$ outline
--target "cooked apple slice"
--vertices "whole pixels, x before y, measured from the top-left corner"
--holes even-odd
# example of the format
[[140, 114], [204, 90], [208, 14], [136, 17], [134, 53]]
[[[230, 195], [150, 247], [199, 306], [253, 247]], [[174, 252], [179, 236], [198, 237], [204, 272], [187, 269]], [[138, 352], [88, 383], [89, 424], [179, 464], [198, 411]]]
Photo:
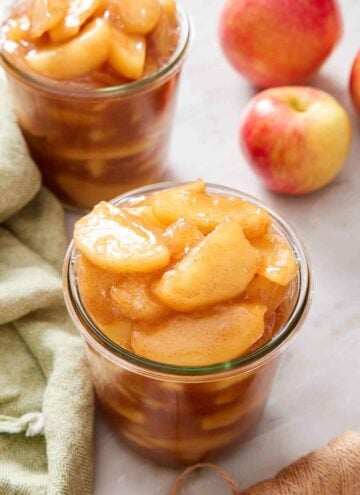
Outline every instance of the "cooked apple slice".
[[123, 76], [129, 79], [138, 79], [142, 77], [145, 63], [146, 51], [146, 41], [144, 37], [136, 34], [129, 34], [118, 29], [114, 28], [112, 30], [112, 42], [109, 62], [113, 69]]
[[50, 40], [57, 43], [66, 41], [78, 34], [82, 26], [93, 14], [100, 5], [101, 0], [70, 0], [69, 6], [66, 14], [61, 21], [52, 28], [49, 32]]
[[163, 363], [187, 366], [205, 366], [230, 360], [242, 355], [262, 336], [264, 329], [264, 315], [267, 307], [261, 305], [240, 303], [227, 306], [220, 306], [209, 311], [188, 315], [177, 315], [158, 323], [154, 326], [150, 323], [141, 322], [134, 323], [131, 341], [132, 347], [137, 355]]
[[248, 351], [252, 352], [268, 343], [273, 337], [279, 329], [277, 314], [276, 312], [272, 312], [266, 311], [264, 318], [264, 330], [263, 334], [260, 339], [259, 339], [250, 347]]
[[101, 202], [93, 209], [91, 213], [81, 219], [76, 223], [74, 231], [74, 242], [76, 247], [95, 265], [106, 270], [117, 273], [146, 273], [166, 267], [170, 260], [170, 253], [164, 242], [144, 226], [139, 217], [137, 221], [125, 211], [106, 202]]
[[112, 2], [111, 4], [113, 8], [119, 16], [124, 26], [124, 29], [129, 33], [141, 35], [146, 35], [154, 29], [160, 18], [162, 10], [159, 0], [122, 0], [119, 2]]
[[122, 210], [130, 220], [136, 223], [140, 223], [142, 225], [147, 229], [153, 232], [156, 236], [160, 236], [165, 232], [166, 226], [160, 222], [160, 220], [154, 215], [152, 207], [144, 205], [146, 206], [123, 207]]
[[31, 24], [30, 33], [31, 37], [35, 39], [41, 37], [46, 32], [51, 29], [62, 20], [68, 10], [69, 0], [34, 0], [31, 16]]
[[204, 236], [198, 228], [191, 222], [185, 219], [181, 219], [168, 227], [163, 234], [163, 238], [169, 250], [173, 260], [180, 260], [194, 246], [204, 239]]
[[77, 275], [80, 295], [85, 308], [95, 321], [99, 324], [107, 324], [121, 316], [121, 312], [117, 311], [116, 305], [112, 301], [110, 293], [113, 286], [117, 285], [120, 281], [120, 276], [116, 274], [107, 272], [91, 263], [83, 254], [77, 259]]
[[33, 49], [26, 55], [26, 60], [28, 64], [34, 71], [51, 78], [61, 80], [71, 79], [84, 76], [101, 66], [107, 59], [110, 53], [110, 46], [111, 38], [110, 29], [105, 19], [97, 19], [88, 25], [79, 36], [63, 44], [56, 45], [41, 49]]
[[149, 36], [149, 42], [151, 45], [158, 61], [164, 62], [170, 58], [177, 46], [179, 37], [177, 5], [175, 0], [161, 0], [162, 12], [159, 20], [153, 32]]
[[203, 180], [199, 179], [185, 184], [168, 189], [168, 191], [186, 191], [189, 193], [202, 193], [206, 191], [206, 186]]
[[154, 320], [161, 319], [169, 313], [169, 308], [164, 305], [154, 297], [150, 290], [150, 285], [153, 279], [151, 278], [142, 276], [127, 276], [112, 288], [111, 293], [112, 300], [115, 302], [121, 313], [124, 317], [133, 320]]
[[237, 222], [227, 222], [220, 225], [201, 242], [195, 247], [172, 269], [164, 273], [160, 281], [154, 284], [152, 288], [155, 295], [166, 305], [176, 310], [185, 312], [211, 305], [240, 295], [253, 278], [259, 266], [259, 257], [257, 252], [246, 238], [241, 228]]
[[232, 220], [237, 221], [244, 230], [245, 235], [249, 238], [257, 237], [263, 234], [268, 228], [270, 221], [268, 214], [261, 208], [253, 204], [239, 198], [191, 192], [184, 190], [179, 189], [175, 190], [171, 190], [160, 193], [155, 197], [153, 206], [155, 215], [163, 222], [169, 224], [174, 222], [180, 218], [186, 218], [193, 222], [202, 232], [206, 233], [210, 232], [219, 224], [227, 220]]
[[285, 238], [272, 230], [263, 236], [252, 240], [252, 245], [257, 248], [261, 256], [262, 260], [258, 273], [269, 280], [286, 287], [295, 277], [298, 271], [298, 264], [294, 252]]
[[160, 5], [161, 3], [163, 13], [170, 18], [175, 19], [176, 19], [177, 13], [177, 7], [176, 0], [160, 0]]
[[131, 340], [132, 326], [132, 322], [128, 320], [122, 319], [117, 319], [105, 324], [103, 323], [97, 325], [103, 333], [111, 340], [128, 351], [132, 351]]
[[27, 39], [30, 35], [30, 30], [31, 24], [30, 20], [28, 16], [24, 14], [24, 15], [14, 19], [10, 19], [2, 26], [1, 31], [5, 36], [6, 40], [17, 42]]
[[[185, 191], [189, 193], [189, 194], [194, 193], [200, 193], [205, 192], [206, 186], [204, 182], [200, 179], [198, 180], [178, 186], [154, 193], [147, 196], [139, 201], [136, 202], [136, 205], [142, 206], [143, 205], [153, 206], [156, 197], [160, 195], [166, 194], [170, 192]], [[166, 222], [167, 226], [168, 225], [173, 222]], [[182, 217], [181, 216], [174, 220], [175, 221]]]
[[256, 275], [247, 287], [241, 296], [241, 299], [248, 302], [260, 303], [266, 306], [269, 312], [275, 311], [284, 299], [289, 291], [289, 286], [284, 286], [274, 282], [260, 275]]

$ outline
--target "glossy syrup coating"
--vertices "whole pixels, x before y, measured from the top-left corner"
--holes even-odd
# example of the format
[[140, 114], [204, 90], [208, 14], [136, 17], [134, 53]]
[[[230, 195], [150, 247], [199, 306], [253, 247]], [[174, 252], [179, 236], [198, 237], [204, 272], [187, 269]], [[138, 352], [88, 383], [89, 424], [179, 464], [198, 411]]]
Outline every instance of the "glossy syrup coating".
[[158, 380], [129, 371], [117, 365], [100, 353], [94, 348], [88, 345], [87, 354], [97, 395], [104, 413], [123, 441], [140, 454], [150, 459], [165, 465], [176, 466], [184, 464], [191, 464], [229, 452], [239, 444], [251, 438], [260, 420], [270, 393], [279, 362], [279, 356], [254, 371], [246, 373], [239, 373], [235, 376], [218, 380], [210, 377], [206, 382], [198, 383], [187, 380], [177, 382], [166, 378]]
[[47, 0], [23, 0], [14, 4], [9, 16], [1, 28], [2, 49], [6, 57], [23, 71], [55, 80], [83, 86], [87, 88], [98, 88], [114, 86], [145, 77], [157, 71], [167, 63], [177, 48], [179, 36], [179, 25], [175, 0]]
[[[1, 27], [1, 49], [12, 93], [17, 119], [32, 156], [41, 170], [45, 185], [51, 189], [67, 207], [84, 210], [91, 208], [101, 200], [109, 200], [128, 190], [161, 180], [164, 171], [176, 100], [179, 76], [183, 58], [176, 55], [183, 29], [187, 29], [181, 17], [175, 0], [49, 0], [21, 0], [14, 4], [9, 17]], [[143, 84], [144, 88], [128, 94], [130, 84]], [[174, 59], [179, 60], [170, 75], [166, 72]], [[14, 66], [20, 71], [22, 77], [14, 76]], [[151, 84], [149, 76], [153, 76], [157, 84]]]
[[[238, 198], [207, 193], [204, 183], [200, 181], [138, 198], [117, 207], [103, 203], [76, 224], [74, 235], [75, 246], [81, 251], [76, 262], [79, 289], [83, 305], [94, 322], [106, 336], [125, 349], [142, 357], [165, 364], [200, 367], [230, 360], [255, 350], [268, 342], [287, 319], [294, 303], [298, 266], [294, 253], [287, 240], [273, 228], [269, 215], [261, 208]], [[97, 393], [105, 413], [124, 441], [141, 454], [164, 464], [173, 465], [194, 463], [229, 449], [252, 435], [260, 419], [272, 386], [279, 359], [279, 355], [251, 371], [235, 372], [232, 376], [220, 378], [210, 373], [203, 382], [190, 377], [182, 379], [167, 375], [160, 379], [125, 369], [89, 345], [88, 356]], [[144, 259], [144, 243], [148, 242], [150, 231], [153, 235], [148, 258]], [[122, 239], [118, 238], [118, 226], [111, 227], [108, 222], [116, 219], [122, 226]], [[131, 241], [140, 228], [143, 237], [137, 248]], [[160, 265], [157, 253], [169, 252]], [[204, 205], [203, 216], [198, 205]]]
[[[164, 363], [186, 366], [210, 365], [236, 358], [243, 354], [264, 335], [265, 327], [276, 320], [271, 318], [289, 293], [289, 287], [298, 272], [298, 266], [294, 253], [287, 240], [272, 227], [270, 218], [264, 209], [238, 198], [207, 193], [203, 181], [155, 193], [141, 202], [117, 206], [104, 202], [97, 205], [92, 212], [77, 222], [74, 232], [74, 244], [81, 254], [78, 260], [79, 288], [85, 307], [100, 326], [104, 318], [103, 309], [109, 311], [105, 322], [111, 322], [111, 315], [131, 321], [131, 345], [133, 352], [143, 357]], [[98, 297], [99, 286], [106, 305], [99, 312]]]
[[130, 189], [158, 181], [164, 172], [168, 146], [175, 107], [179, 73], [175, 73], [173, 77], [150, 91], [123, 98], [116, 96], [102, 100], [90, 97], [61, 97], [56, 94], [38, 91], [14, 78], [9, 80], [18, 121], [33, 158], [41, 170], [44, 182], [58, 197], [66, 205], [74, 209], [87, 210], [102, 200], [109, 200]]

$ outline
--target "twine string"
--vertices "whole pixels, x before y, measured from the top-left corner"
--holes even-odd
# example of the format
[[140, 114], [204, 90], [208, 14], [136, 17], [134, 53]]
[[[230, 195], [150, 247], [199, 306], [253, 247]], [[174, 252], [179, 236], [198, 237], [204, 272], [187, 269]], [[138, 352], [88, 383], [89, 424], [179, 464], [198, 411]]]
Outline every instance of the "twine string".
[[183, 486], [184, 482], [195, 470], [204, 468], [208, 468], [214, 471], [226, 482], [228, 486], [231, 491], [232, 495], [240, 495], [240, 489], [232, 478], [228, 474], [226, 471], [219, 466], [215, 464], [209, 463], [199, 463], [185, 469], [176, 479], [173, 485], [171, 490], [170, 495], [180, 495], [180, 491]]
[[325, 447], [316, 450], [283, 469], [276, 477], [259, 483], [241, 492], [240, 489], [224, 469], [214, 464], [208, 463], [200, 463], [190, 467], [177, 477], [169, 495], [179, 495], [184, 482], [197, 468], [210, 468], [222, 477], [230, 489], [233, 495], [341, 495], [360, 495], [360, 433], [349, 431], [335, 438]]

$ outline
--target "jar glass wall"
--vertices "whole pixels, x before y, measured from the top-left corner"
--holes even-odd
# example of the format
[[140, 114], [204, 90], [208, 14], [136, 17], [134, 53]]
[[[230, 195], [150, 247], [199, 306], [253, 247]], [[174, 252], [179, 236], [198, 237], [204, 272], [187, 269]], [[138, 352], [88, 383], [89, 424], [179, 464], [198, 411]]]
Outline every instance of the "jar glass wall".
[[16, 116], [33, 158], [41, 170], [45, 183], [66, 206], [78, 209], [89, 209], [101, 200], [108, 200], [128, 190], [160, 180], [165, 171], [167, 154], [173, 123], [179, 78], [191, 42], [191, 26], [183, 9], [178, 7], [180, 35], [177, 49], [165, 67], [154, 74], [140, 80], [120, 86], [88, 90], [26, 73], [11, 62], [3, 50], [1, 56], [2, 64], [6, 72], [11, 89]]
[[[259, 205], [270, 214], [274, 228], [285, 237], [293, 249], [299, 264], [299, 272], [288, 297], [281, 307], [277, 331], [270, 341], [246, 355], [230, 361], [202, 367], [187, 367], [163, 364], [142, 358], [120, 347], [106, 337], [91, 319], [82, 304], [77, 285], [76, 261], [79, 254], [71, 244], [66, 257], [63, 276], [65, 299], [70, 315], [86, 342], [88, 358], [96, 391], [103, 409], [116, 430], [131, 447], [146, 456], [161, 463], [173, 465], [193, 463], [223, 452], [251, 437], [259, 422], [271, 390], [281, 355], [293, 337], [300, 328], [309, 306], [311, 291], [311, 283], [307, 258], [301, 243], [290, 227], [275, 213], [252, 197], [232, 189], [209, 184], [207, 188], [208, 192], [239, 197]], [[166, 183], [139, 189], [115, 199], [114, 204], [127, 203], [129, 199], [152, 193], [176, 185]]]

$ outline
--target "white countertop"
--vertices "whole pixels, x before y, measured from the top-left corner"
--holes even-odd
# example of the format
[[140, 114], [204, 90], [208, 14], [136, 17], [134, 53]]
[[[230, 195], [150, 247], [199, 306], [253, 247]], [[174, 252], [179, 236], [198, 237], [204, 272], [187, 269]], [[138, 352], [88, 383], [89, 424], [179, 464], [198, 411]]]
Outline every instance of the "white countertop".
[[[350, 114], [353, 126], [353, 143], [351, 155], [344, 170], [331, 185], [319, 192], [303, 198], [287, 198], [274, 195], [266, 191], [249, 169], [239, 150], [237, 135], [242, 110], [255, 90], [231, 69], [220, 52], [217, 40], [217, 20], [223, 0], [182, 0], [193, 19], [197, 33], [193, 50], [184, 70], [170, 158], [172, 175], [175, 179], [188, 180], [201, 177], [205, 180], [238, 188], [259, 197], [290, 221], [307, 247], [312, 263], [315, 287], [312, 308], [304, 327], [285, 355], [268, 407], [255, 437], [225, 461], [219, 462], [242, 487], [273, 475], [284, 466], [313, 449], [324, 445], [334, 436], [348, 429], [360, 429], [360, 368], [359, 364], [360, 336], [360, 117], [356, 117], [351, 105], [347, 89], [349, 71], [360, 42], [360, 2], [356, 0], [341, 0], [345, 26], [344, 38], [312, 84], [329, 92], [341, 101]], [[166, 495], [176, 475], [175, 471], [156, 466], [130, 452], [112, 433], [100, 416], [96, 419], [96, 448], [95, 495]], [[188, 494], [225, 495], [228, 489], [210, 473], [204, 472], [195, 477]], [[69, 231], [73, 217], [68, 215]]]

